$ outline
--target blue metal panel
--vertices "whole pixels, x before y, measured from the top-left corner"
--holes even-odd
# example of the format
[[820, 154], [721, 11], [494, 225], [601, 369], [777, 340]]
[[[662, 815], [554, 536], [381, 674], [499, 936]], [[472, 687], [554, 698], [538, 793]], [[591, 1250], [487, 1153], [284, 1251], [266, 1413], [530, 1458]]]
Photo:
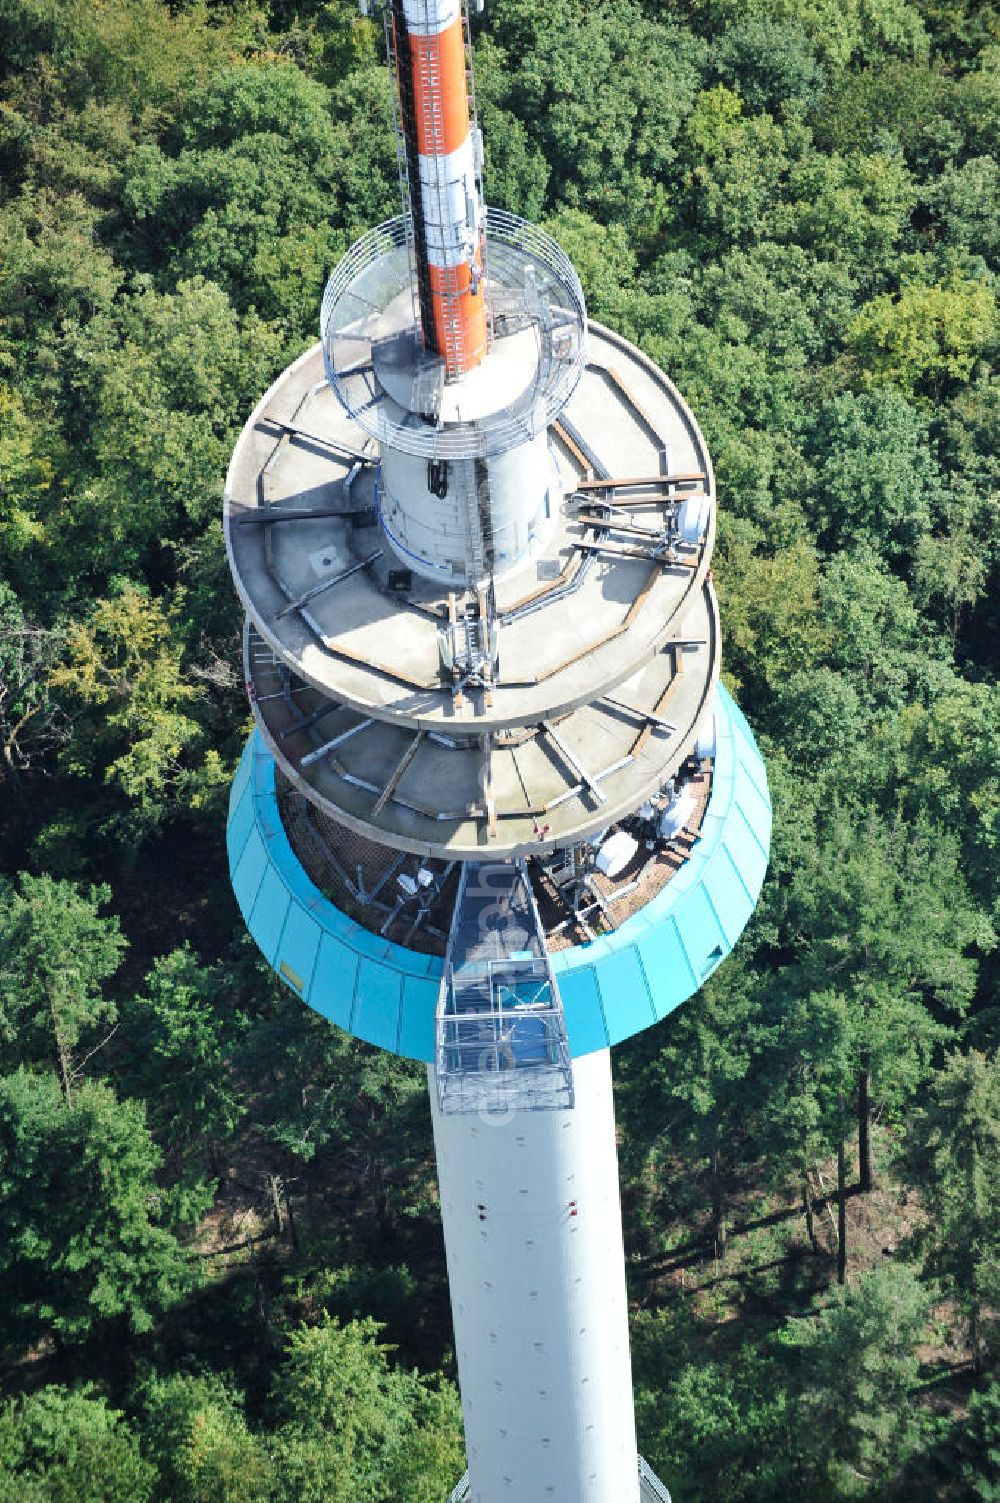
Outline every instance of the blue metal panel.
[[687, 999], [698, 986], [699, 979], [681, 942], [675, 919], [669, 914], [660, 924], [649, 926], [645, 934], [638, 938], [636, 945], [643, 962], [644, 971], [650, 981], [654, 991], [657, 1016], [662, 1018]]
[[610, 1042], [594, 968], [588, 964], [582, 964], [572, 970], [566, 969], [557, 979], [565, 1013], [568, 1041], [572, 1055], [577, 1056], [607, 1048]]
[[722, 929], [704, 884], [698, 884], [677, 907], [675, 916], [682, 942], [699, 981], [704, 979], [731, 948], [727, 937]]
[[769, 849], [770, 839], [771, 813], [770, 807], [753, 783], [745, 776], [740, 779], [734, 801], [743, 814], [751, 828], [756, 832], [764, 832]]
[[354, 1011], [351, 1021], [351, 1032], [383, 1049], [395, 1049], [399, 1041], [399, 1021], [403, 1006], [403, 977], [401, 973], [379, 964], [377, 960], [364, 960], [361, 965], [354, 1001]]
[[269, 963], [273, 963], [278, 945], [290, 907], [290, 898], [287, 888], [273, 865], [269, 865], [265, 873], [247, 923], [256, 942]]
[[[699, 840], [687, 862], [653, 900], [611, 934], [553, 955], [553, 966], [563, 1002], [571, 1051], [576, 1056], [602, 1049], [662, 1018], [689, 997], [731, 950], [750, 915], [765, 875], [771, 828], [771, 812], [764, 767], [746, 721], [726, 691], [719, 688], [718, 741], [711, 796]], [[411, 951], [365, 930], [321, 895], [291, 850], [275, 804], [274, 764], [256, 732], [246, 746], [234, 786], [227, 839], [234, 890], [255, 939], [292, 988], [333, 1022], [382, 1047], [429, 1061], [433, 1056], [433, 1020], [442, 968], [441, 960]]]
[[435, 979], [423, 979], [407, 974], [403, 984], [403, 999], [398, 1047], [399, 1052], [408, 1057], [429, 1060], [434, 1056], [434, 1021], [439, 989], [439, 981]]
[[320, 942], [322, 935], [313, 915], [292, 899], [277, 953], [272, 963], [281, 976], [304, 998], [309, 996]]
[[231, 787], [229, 809], [229, 815], [231, 820], [233, 812], [243, 797], [251, 781], [252, 759], [244, 755], [241, 759]]
[[734, 805], [725, 828], [725, 844], [751, 895], [755, 900], [759, 893], [766, 870], [768, 858], [769, 826], [767, 831], [754, 831], [739, 805]]
[[702, 879], [718, 922], [726, 936], [728, 948], [734, 946], [753, 910], [756, 894], [752, 897], [724, 841], [706, 868]]
[[771, 806], [770, 796], [767, 784], [764, 765], [754, 742], [741, 736], [738, 746], [739, 754], [739, 771], [742, 779], [752, 784], [770, 812]]
[[256, 825], [247, 840], [237, 863], [231, 866], [231, 878], [235, 896], [244, 919], [248, 921], [265, 873], [268, 869], [268, 855]]
[[231, 866], [237, 866], [255, 821], [255, 807], [251, 791], [246, 787], [242, 798], [231, 809], [227, 834], [227, 843]]
[[630, 944], [605, 958], [595, 969], [610, 1041], [614, 1044], [649, 1026], [657, 1020], [642, 962], [636, 944]]
[[309, 1005], [343, 1028], [348, 1028], [353, 1008], [357, 974], [360, 962], [356, 954], [331, 936], [323, 934], [308, 997]]
[[721, 717], [717, 723], [717, 736], [716, 753], [713, 765], [713, 776], [718, 786], [727, 790], [736, 772], [737, 760], [733, 739], [733, 727], [722, 722]]

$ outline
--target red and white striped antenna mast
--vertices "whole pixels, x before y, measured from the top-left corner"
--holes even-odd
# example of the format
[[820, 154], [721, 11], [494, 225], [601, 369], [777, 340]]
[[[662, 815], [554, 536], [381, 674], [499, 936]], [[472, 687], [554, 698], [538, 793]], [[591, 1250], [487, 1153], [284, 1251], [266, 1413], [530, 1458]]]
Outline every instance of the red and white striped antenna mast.
[[481, 362], [488, 348], [489, 320], [486, 296], [484, 214], [481, 140], [476, 119], [467, 12], [460, 0], [390, 0], [385, 11], [387, 49], [396, 92], [401, 188], [419, 316], [425, 348], [445, 362], [447, 380], [458, 378]]

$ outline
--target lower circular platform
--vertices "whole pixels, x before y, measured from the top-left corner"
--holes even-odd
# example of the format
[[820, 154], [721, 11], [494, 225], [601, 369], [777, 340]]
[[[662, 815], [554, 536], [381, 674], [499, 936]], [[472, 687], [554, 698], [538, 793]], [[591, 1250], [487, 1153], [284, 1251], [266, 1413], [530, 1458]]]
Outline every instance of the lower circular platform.
[[[720, 686], [717, 709], [717, 741], [711, 793], [698, 840], [681, 870], [644, 906], [610, 934], [553, 953], [552, 962], [563, 1005], [570, 1048], [574, 1057], [609, 1047], [657, 1022], [690, 997], [733, 949], [754, 908], [767, 867], [771, 827], [771, 808], [764, 765], [747, 721], [729, 694]], [[434, 1059], [434, 1022], [442, 970], [441, 958], [412, 950], [372, 933], [327, 899], [309, 877], [292, 848], [279, 814], [274, 761], [257, 731], [247, 743], [231, 792], [227, 844], [234, 892], [247, 927], [269, 964], [308, 1005], [356, 1037], [406, 1057], [427, 1061]]]

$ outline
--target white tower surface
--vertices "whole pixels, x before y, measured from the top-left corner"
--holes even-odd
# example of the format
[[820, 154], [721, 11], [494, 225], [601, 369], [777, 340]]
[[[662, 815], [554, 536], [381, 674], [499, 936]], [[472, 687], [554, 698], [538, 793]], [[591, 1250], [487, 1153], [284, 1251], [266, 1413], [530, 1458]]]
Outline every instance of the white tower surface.
[[275, 970], [307, 1004], [369, 1043], [427, 1063], [468, 1464], [449, 1503], [670, 1503], [667, 1490], [637, 1453], [609, 1046], [659, 1021], [692, 994], [731, 950], [754, 908], [766, 867], [771, 823], [766, 776], [747, 723], [719, 683], [721, 637], [710, 566], [717, 518], [711, 460], [696, 421], [669, 378], [627, 340], [587, 321], [580, 281], [563, 250], [538, 228], [482, 202], [467, 14], [456, 0], [386, 0], [386, 38], [397, 98], [403, 214], [362, 236], [331, 275], [321, 307], [320, 340], [277, 379], [246, 423], [227, 474], [224, 528], [235, 583], [246, 610], [245, 673], [256, 724], [234, 783], [227, 836], [234, 892], [252, 935]]
[[471, 1486], [476, 1503], [509, 1503], [509, 1499], [578, 1503], [637, 1503], [639, 1493], [617, 1159], [609, 1050], [576, 1059], [573, 1066], [574, 1108], [443, 1115], [431, 1080], [434, 1133]]

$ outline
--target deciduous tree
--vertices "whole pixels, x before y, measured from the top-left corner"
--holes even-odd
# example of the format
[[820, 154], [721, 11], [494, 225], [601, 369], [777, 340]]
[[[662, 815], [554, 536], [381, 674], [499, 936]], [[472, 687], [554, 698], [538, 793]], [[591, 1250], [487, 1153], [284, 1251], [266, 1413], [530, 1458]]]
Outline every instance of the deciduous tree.
[[0, 1503], [150, 1503], [155, 1475], [152, 1465], [141, 1456], [136, 1436], [120, 1412], [110, 1407], [88, 1384], [74, 1390], [52, 1384], [22, 1399], [6, 1401], [0, 1409]]

